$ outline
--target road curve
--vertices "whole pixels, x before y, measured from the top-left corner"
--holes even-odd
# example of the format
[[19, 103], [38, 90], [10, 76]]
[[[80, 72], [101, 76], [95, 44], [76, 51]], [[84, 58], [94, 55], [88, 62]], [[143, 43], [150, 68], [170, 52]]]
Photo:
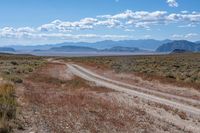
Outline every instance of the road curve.
[[154, 102], [162, 104], [178, 109], [189, 113], [192, 114], [200, 116], [200, 109], [196, 108], [192, 106], [187, 105], [177, 102], [173, 101], [163, 98], [149, 94], [144, 93], [139, 91], [133, 90], [128, 87], [125, 86], [124, 83], [119, 82], [111, 79], [106, 78], [95, 73], [94, 73], [87, 69], [75, 64], [67, 64], [67, 65], [69, 69], [73, 74], [82, 78], [89, 81], [96, 83], [97, 85], [106, 87], [117, 91], [126, 93], [130, 95], [137, 96], [144, 99]]

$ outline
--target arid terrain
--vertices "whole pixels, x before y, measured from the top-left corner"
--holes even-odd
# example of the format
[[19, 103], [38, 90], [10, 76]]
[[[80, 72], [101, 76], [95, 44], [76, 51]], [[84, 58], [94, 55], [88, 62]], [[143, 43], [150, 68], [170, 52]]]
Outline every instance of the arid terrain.
[[200, 0], [0, 0], [0, 133], [200, 133], [200, 7]]
[[1, 115], [0, 132], [31, 133], [43, 133], [84, 132], [132, 132], [160, 133], [161, 132], [180, 133], [184, 132], [189, 133], [199, 133], [200, 129], [200, 101], [199, 78], [200, 69], [199, 54], [182, 54], [184, 55], [150, 56], [109, 57], [56, 58], [38, 57], [9, 56], [1, 55], [0, 58], [1, 65], [0, 80]]

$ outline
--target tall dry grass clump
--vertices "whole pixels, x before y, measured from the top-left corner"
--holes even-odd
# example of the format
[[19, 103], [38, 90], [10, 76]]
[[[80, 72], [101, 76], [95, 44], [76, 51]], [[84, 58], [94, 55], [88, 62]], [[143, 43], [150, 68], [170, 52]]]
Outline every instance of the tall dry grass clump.
[[5, 132], [10, 132], [11, 128], [10, 129], [11, 125], [8, 123], [11, 121], [16, 117], [16, 111], [17, 105], [15, 97], [15, 89], [13, 85], [9, 83], [3, 83], [5, 84], [0, 84], [0, 132], [5, 133], [3, 132], [7, 133]]

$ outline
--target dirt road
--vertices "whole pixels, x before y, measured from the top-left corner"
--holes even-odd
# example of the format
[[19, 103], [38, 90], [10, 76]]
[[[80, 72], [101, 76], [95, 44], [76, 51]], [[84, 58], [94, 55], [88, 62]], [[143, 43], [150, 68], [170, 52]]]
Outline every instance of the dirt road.
[[[173, 107], [174, 108], [184, 111], [191, 114], [200, 116], [200, 109], [196, 108], [195, 107], [180, 103], [170, 100], [166, 99], [156, 96], [148, 94], [131, 89], [128, 88], [132, 85], [130, 85], [126, 84], [106, 78], [102, 76], [96, 74], [80, 66], [73, 64], [68, 64], [68, 68], [70, 68], [71, 72], [78, 76], [79, 76], [84, 79], [87, 80], [91, 81], [96, 83], [97, 85], [106, 87], [118, 91], [127, 93], [131, 95], [137, 96], [144, 99], [158, 103]], [[193, 100], [193, 102], [199, 102], [194, 100]]]
[[200, 111], [198, 99], [195, 99], [178, 95], [175, 93], [160, 92], [156, 90], [152, 90], [144, 86], [137, 86], [133, 83], [127, 83], [117, 79], [112, 75], [109, 77], [104, 76], [103, 74], [96, 71], [86, 65], [76, 65], [72, 63], [67, 63], [63, 61], [55, 61], [50, 60], [47, 64], [28, 76], [24, 81], [22, 85], [18, 87], [17, 94], [22, 107], [22, 112], [19, 119], [20, 119], [23, 130], [15, 131], [16, 133], [21, 132], [27, 133], [32, 132], [94, 132], [147, 132], [152, 133], [171, 132], [182, 133], [184, 132], [199, 133], [200, 129]]

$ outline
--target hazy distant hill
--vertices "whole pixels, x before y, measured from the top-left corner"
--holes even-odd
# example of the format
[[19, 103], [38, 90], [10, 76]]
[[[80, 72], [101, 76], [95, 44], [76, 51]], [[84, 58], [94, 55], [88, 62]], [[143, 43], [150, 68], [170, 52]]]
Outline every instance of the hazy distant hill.
[[62, 46], [69, 45], [78, 46], [82, 46], [94, 48], [99, 49], [107, 49], [118, 46], [125, 47], [135, 47], [141, 49], [152, 50], [156, 50], [156, 48], [157, 48], [164, 43], [167, 43], [172, 41], [170, 40], [164, 40], [162, 41], [150, 39], [145, 39], [147, 40], [126, 40], [116, 41], [108, 40], [102, 41], [91, 43], [83, 42], [73, 43], [67, 42], [59, 44], [56, 44]]
[[167, 43], [166, 43], [157, 48], [157, 50], [155, 51], [160, 52], [170, 52], [176, 49], [178, 49], [188, 51], [194, 52], [199, 51], [200, 45], [195, 43], [184, 40], [177, 40], [179, 41], [175, 41]]
[[188, 53], [192, 51], [189, 51], [181, 49], [176, 49], [172, 51], [171, 54], [186, 53]]
[[194, 43], [199, 44], [200, 44], [200, 41], [197, 41]]
[[[142, 50], [138, 48], [132, 47], [126, 47], [118, 46], [106, 49], [97, 49], [89, 47], [79, 46], [63, 46], [59, 47], [55, 47], [51, 48], [48, 50], [45, 51], [58, 52], [145, 52], [145, 50]], [[40, 52], [40, 50], [33, 50], [36, 52]]]
[[60, 47], [55, 47], [48, 49], [51, 51], [53, 51], [60, 52], [58, 51], [63, 52], [88, 52], [99, 51], [97, 49], [88, 47], [78, 46], [62, 46]]
[[126, 40], [116, 41], [108, 40], [96, 42], [91, 43], [87, 42], [67, 42], [55, 44], [46, 44], [42, 45], [28, 46], [12, 45], [11, 47], [18, 51], [26, 51], [43, 50], [48, 50], [54, 47], [69, 46], [77, 46], [88, 47], [98, 49], [107, 49], [118, 46], [125, 47], [135, 47], [140, 49], [151, 50], [155, 50], [161, 45], [165, 43], [171, 42], [171, 40], [162, 40], [164, 41], [149, 39], [145, 39], [147, 40]]
[[145, 50], [142, 50], [138, 49], [140, 48], [131, 47], [127, 47], [115, 46], [117, 47], [113, 47], [109, 49], [105, 49], [102, 51], [113, 52], [141, 52]]
[[0, 47], [0, 51], [3, 52], [15, 52], [15, 49], [8, 47]]

